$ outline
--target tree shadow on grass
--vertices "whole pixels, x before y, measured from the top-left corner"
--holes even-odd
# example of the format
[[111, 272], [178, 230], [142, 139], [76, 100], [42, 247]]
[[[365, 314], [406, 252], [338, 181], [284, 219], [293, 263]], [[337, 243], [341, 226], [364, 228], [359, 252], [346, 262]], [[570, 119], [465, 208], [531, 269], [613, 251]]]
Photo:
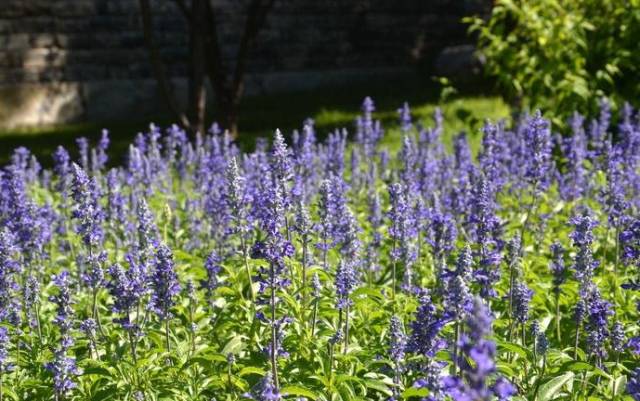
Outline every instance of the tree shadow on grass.
[[[306, 118], [314, 118], [317, 133], [320, 140], [333, 130], [344, 127], [353, 133], [355, 125], [355, 119], [360, 112], [360, 106], [365, 96], [372, 96], [376, 106], [375, 117], [386, 125], [397, 121], [397, 110], [405, 100], [416, 109], [417, 118], [426, 118], [425, 113], [431, 113], [439, 99], [441, 88], [433, 80], [416, 77], [402, 77], [397, 79], [322, 88], [310, 91], [246, 97], [241, 106], [238, 144], [245, 150], [253, 149], [256, 137], [270, 137], [277, 127], [287, 134], [300, 128]], [[146, 132], [151, 122], [165, 128], [175, 121], [170, 116], [164, 115], [138, 121], [85, 123], [0, 132], [0, 164], [6, 164], [15, 148], [22, 146], [28, 148], [44, 166], [50, 166], [52, 162], [51, 156], [58, 145], [63, 145], [75, 156], [75, 139], [85, 135], [93, 145], [97, 142], [104, 127], [110, 131], [110, 165], [122, 162], [128, 146], [138, 132]], [[456, 96], [463, 100], [467, 97], [491, 95], [491, 91], [482, 86], [467, 88]], [[454, 118], [462, 119], [462, 127], [475, 123], [469, 110], [459, 107], [452, 113]]]

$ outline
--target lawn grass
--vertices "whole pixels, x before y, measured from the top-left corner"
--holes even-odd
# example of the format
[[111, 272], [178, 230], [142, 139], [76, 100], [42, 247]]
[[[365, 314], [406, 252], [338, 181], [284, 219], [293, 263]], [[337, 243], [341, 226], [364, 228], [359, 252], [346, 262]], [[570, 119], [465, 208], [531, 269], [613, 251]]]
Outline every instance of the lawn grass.
[[[385, 124], [397, 120], [397, 108], [405, 101], [410, 103], [415, 121], [419, 120], [426, 126], [432, 125], [431, 118], [436, 106], [441, 105], [445, 118], [445, 143], [456, 133], [465, 130], [470, 134], [472, 148], [476, 149], [479, 142], [479, 128], [485, 118], [497, 119], [509, 116], [509, 108], [502, 99], [483, 88], [470, 88], [445, 101], [440, 98], [441, 88], [431, 80], [401, 77], [396, 80], [353, 84], [336, 87], [325, 87], [317, 90], [247, 97], [241, 107], [238, 142], [244, 149], [251, 149], [256, 137], [270, 136], [276, 127], [287, 133], [301, 126], [303, 119], [313, 118], [320, 138], [335, 129], [345, 127], [353, 131], [354, 121], [360, 110], [360, 105], [364, 96], [372, 96], [376, 105], [375, 117], [382, 120]], [[50, 165], [52, 152], [59, 145], [72, 149], [75, 145], [75, 137], [86, 136], [95, 144], [103, 128], [109, 129], [112, 142], [110, 151], [113, 162], [119, 162], [128, 145], [137, 133], [146, 130], [151, 121], [161, 126], [166, 126], [174, 122], [171, 115], [162, 115], [150, 119], [113, 122], [93, 122], [0, 131], [0, 164], [6, 164], [14, 148], [21, 146], [29, 148], [44, 165]], [[389, 143], [398, 143], [399, 130], [391, 130], [387, 136]]]

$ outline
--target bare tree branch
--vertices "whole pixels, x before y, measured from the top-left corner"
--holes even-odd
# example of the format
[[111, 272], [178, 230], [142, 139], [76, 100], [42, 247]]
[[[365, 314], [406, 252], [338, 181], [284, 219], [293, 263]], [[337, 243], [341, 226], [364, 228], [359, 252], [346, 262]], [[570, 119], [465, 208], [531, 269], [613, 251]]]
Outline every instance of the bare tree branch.
[[142, 22], [144, 35], [150, 54], [151, 61], [159, 87], [164, 96], [171, 111], [176, 114], [180, 121], [185, 126], [189, 128], [190, 124], [186, 115], [180, 111], [176, 100], [172, 91], [170, 83], [166, 75], [164, 65], [154, 39], [153, 30], [153, 20], [149, 0], [139, 0], [141, 11]]
[[191, 20], [192, 16], [192, 11], [190, 11], [185, 1], [186, 0], [173, 0], [188, 21]]
[[232, 89], [233, 93], [233, 97], [239, 99], [242, 95], [244, 88], [244, 75], [248, 59], [248, 55], [254, 43], [258, 33], [262, 28], [266, 19], [267, 14], [274, 4], [275, 0], [252, 0], [247, 12], [247, 19], [244, 25], [244, 30], [241, 39], [236, 58], [236, 63], [233, 78], [233, 84]]
[[221, 89], [225, 86], [226, 76], [226, 69], [222, 57], [222, 53], [220, 48], [217, 27], [217, 21], [214, 9], [209, 0], [205, 2], [206, 10], [206, 22], [205, 26], [206, 46], [208, 50], [207, 55], [210, 79], [212, 80], [212, 85]]
[[189, 26], [190, 61], [189, 66], [189, 118], [192, 123], [192, 131], [204, 133], [205, 125], [206, 99], [206, 87], [205, 83], [206, 75], [205, 67], [206, 63], [205, 29], [206, 19], [206, 0], [192, 0], [192, 16]]
[[169, 106], [183, 124], [193, 132], [204, 130], [206, 103], [206, 78], [208, 77], [214, 90], [216, 105], [224, 126], [235, 135], [237, 131], [237, 124], [239, 103], [244, 91], [244, 80], [248, 62], [249, 54], [275, 0], [251, 0], [246, 10], [246, 17], [234, 61], [226, 60], [223, 56], [222, 45], [218, 30], [218, 16], [212, 0], [172, 0], [186, 20], [189, 37], [189, 70], [188, 105], [186, 113], [180, 111], [156, 43], [154, 39], [153, 22], [150, 4], [150, 0], [139, 0], [143, 24], [144, 34], [153, 68], [159, 87]]

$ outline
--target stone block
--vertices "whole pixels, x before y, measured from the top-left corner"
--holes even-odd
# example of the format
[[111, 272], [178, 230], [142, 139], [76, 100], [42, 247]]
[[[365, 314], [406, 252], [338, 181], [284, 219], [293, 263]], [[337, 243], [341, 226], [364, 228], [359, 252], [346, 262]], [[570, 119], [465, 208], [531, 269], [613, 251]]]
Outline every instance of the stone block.
[[68, 52], [64, 50], [54, 49], [37, 48], [33, 49], [29, 49], [23, 53], [22, 65], [26, 68], [42, 68], [61, 67], [65, 65], [67, 60]]
[[[87, 102], [86, 118], [92, 121], [100, 121], [121, 119], [125, 116], [135, 117], [139, 119], [168, 112], [164, 99], [158, 89], [155, 80], [151, 79], [141, 80], [95, 81], [87, 82], [83, 88], [83, 96], [91, 101]], [[172, 82], [180, 104], [184, 106], [187, 92], [185, 79], [177, 79]]]
[[66, 17], [64, 18], [60, 17], [55, 19], [55, 31], [58, 33], [79, 33], [83, 34], [88, 35], [92, 32], [92, 28], [90, 22], [87, 18], [75, 17]]
[[30, 35], [30, 46], [37, 48], [50, 47], [54, 45], [56, 41], [56, 35], [52, 33], [39, 33]]
[[76, 82], [84, 82], [94, 80], [102, 80], [107, 78], [107, 66], [103, 64], [76, 64], [74, 65], [67, 65], [64, 69], [64, 76], [66, 80]]
[[92, 46], [92, 41], [90, 36], [86, 34], [80, 33], [59, 33], [55, 35], [55, 42], [58, 47], [69, 49], [73, 49], [74, 52], [84, 49], [90, 49]]
[[65, 17], [69, 17], [88, 16], [95, 14], [96, 10], [95, 4], [93, 0], [57, 0], [53, 2], [53, 6], [52, 13], [57, 16]]
[[139, 6], [137, 1], [121, 0], [110, 0], [107, 5], [107, 9], [108, 14], [113, 15], [120, 15], [139, 14]]
[[[24, 17], [12, 20], [11, 29], [11, 34], [24, 33], [52, 33], [55, 29], [55, 22], [52, 16], [44, 15], [46, 16], [36, 16]], [[1, 10], [0, 15], [2, 15]]]
[[37, 69], [33, 72], [36, 76], [36, 82], [44, 83], [51, 82], [55, 82], [68, 81], [65, 71], [61, 68], [56, 66], [57, 67], [49, 67], [45, 69]]
[[12, 28], [12, 20], [4, 18], [0, 18], [0, 34], [8, 34], [11, 32]]
[[15, 34], [9, 34], [0, 36], [0, 48], [7, 50], [12, 50], [27, 49], [30, 47], [29, 40], [29, 34], [23, 33], [17, 33]]
[[24, 15], [37, 16], [47, 15], [51, 14], [52, 7], [56, 1], [44, 0], [24, 0], [23, 5]]
[[440, 52], [435, 61], [434, 66], [436, 74], [464, 81], [480, 75], [482, 68], [483, 60], [477, 56], [474, 45], [459, 45], [447, 47]]
[[[407, 65], [418, 60], [432, 60], [443, 47], [468, 41], [465, 28], [459, 19], [469, 8], [482, 9], [491, 5], [490, 0], [317, 0], [278, 0], [251, 52], [247, 68], [251, 76], [248, 91], [260, 92], [306, 89], [327, 83], [356, 79], [364, 72]], [[81, 83], [90, 113], [83, 109], [82, 115], [100, 117], [102, 113], [111, 113], [118, 119], [162, 109], [164, 101], [157, 90], [143, 37], [137, 0], [0, 0], [0, 84], [36, 83], [61, 80]], [[154, 13], [154, 28], [158, 44], [170, 76], [183, 77], [187, 75], [188, 37], [183, 16], [171, 0], [151, 0]], [[232, 66], [247, 13], [247, 2], [236, 0], [212, 0], [217, 13], [223, 60]], [[470, 68], [463, 49], [449, 49], [440, 54], [436, 62], [439, 68], [449, 73]], [[183, 78], [176, 78], [178, 87], [186, 82]], [[57, 89], [62, 98], [68, 95], [63, 89]]]
[[81, 85], [73, 83], [57, 83], [53, 84], [34, 84], [4, 85], [0, 86], [0, 126], [7, 128], [12, 128], [24, 126], [42, 125], [75, 121], [82, 117], [83, 113]]
[[2, 5], [2, 15], [7, 18], [16, 18], [21, 17], [25, 15], [26, 8], [25, 1], [21, 0], [5, 0]]

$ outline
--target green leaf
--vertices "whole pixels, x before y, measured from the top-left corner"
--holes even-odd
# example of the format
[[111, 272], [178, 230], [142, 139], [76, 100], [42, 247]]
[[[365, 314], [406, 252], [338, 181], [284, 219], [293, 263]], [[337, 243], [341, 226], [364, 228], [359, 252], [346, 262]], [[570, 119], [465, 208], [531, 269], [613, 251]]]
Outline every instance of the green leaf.
[[303, 387], [295, 385], [285, 386], [285, 387], [281, 388], [281, 392], [285, 395], [291, 395], [300, 396], [308, 398], [315, 401], [318, 397], [315, 393]]
[[357, 297], [363, 295], [373, 298], [377, 300], [382, 300], [385, 298], [384, 297], [378, 289], [374, 289], [367, 287], [361, 287], [355, 290], [354, 290], [352, 295], [353, 297]]
[[242, 368], [238, 374], [238, 375], [242, 377], [247, 375], [254, 374], [262, 376], [264, 376], [266, 372], [263, 369], [251, 366], [247, 366], [247, 367]]
[[20, 399], [16, 393], [10, 388], [4, 388], [4, 395], [7, 396], [8, 396], [12, 399], [17, 401]]
[[226, 344], [221, 352], [221, 354], [226, 355], [230, 353], [236, 353], [244, 347], [244, 345], [243, 340], [247, 337], [242, 335], [238, 335], [230, 339], [227, 344]]
[[573, 361], [565, 363], [561, 366], [560, 371], [579, 372], [585, 372], [585, 371], [608, 378], [612, 377], [601, 369], [587, 362], [581, 361]]
[[95, 375], [107, 377], [112, 377], [113, 373], [106, 367], [101, 363], [97, 361], [93, 360], [88, 360], [85, 365], [81, 365], [83, 375]]
[[195, 364], [199, 365], [204, 368], [208, 369], [212, 369], [213, 365], [212, 361], [202, 357], [194, 357], [189, 359], [185, 362], [181, 368], [181, 370], [185, 370], [191, 366]]
[[531, 352], [525, 348], [518, 344], [502, 341], [497, 341], [497, 344], [500, 350], [503, 351], [512, 352], [526, 359], [531, 357]]
[[425, 388], [418, 388], [413, 387], [406, 389], [402, 394], [402, 398], [407, 399], [411, 397], [424, 397], [428, 395], [429, 391]]
[[559, 370], [562, 372], [577, 372], [590, 371], [594, 369], [594, 366], [588, 363], [589, 362], [579, 361], [571, 361], [562, 365]]
[[113, 397], [117, 391], [117, 387], [115, 386], [110, 386], [106, 388], [104, 388], [95, 393], [91, 399], [91, 401], [102, 401], [107, 400]]
[[384, 382], [380, 380], [374, 380], [368, 379], [370, 380], [365, 380], [364, 384], [368, 388], [384, 393], [386, 395], [390, 396], [393, 394], [391, 390], [388, 385]]
[[326, 388], [331, 387], [331, 381], [329, 377], [317, 375], [313, 375], [308, 378], [315, 380], [319, 382]]
[[621, 375], [614, 381], [610, 381], [612, 388], [612, 393], [617, 394], [624, 394], [626, 388], [627, 382], [627, 376], [625, 375]]
[[567, 372], [562, 375], [555, 377], [544, 383], [540, 386], [539, 391], [538, 401], [546, 401], [551, 400], [557, 396], [560, 389], [568, 383], [572, 381], [575, 376], [573, 372]]
[[220, 362], [227, 363], [227, 358], [224, 354], [220, 353], [204, 353], [198, 356], [212, 362]]

